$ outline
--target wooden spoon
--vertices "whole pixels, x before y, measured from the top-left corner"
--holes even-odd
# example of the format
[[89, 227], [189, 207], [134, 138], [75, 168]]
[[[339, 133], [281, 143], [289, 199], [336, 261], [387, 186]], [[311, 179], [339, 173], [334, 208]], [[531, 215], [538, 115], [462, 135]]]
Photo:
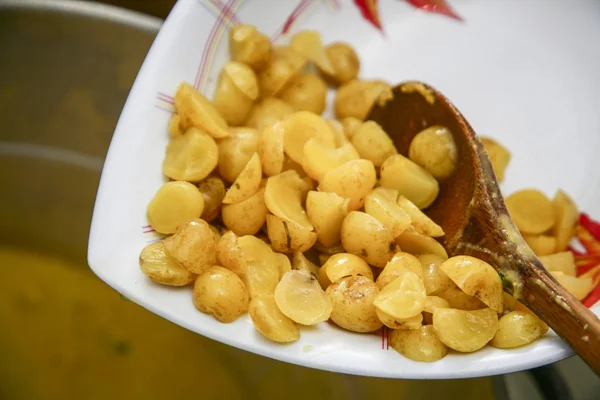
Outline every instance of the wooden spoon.
[[445, 236], [441, 240], [450, 255], [470, 255], [486, 261], [496, 268], [502, 278], [504, 290], [523, 303], [544, 321], [571, 346], [574, 350], [600, 376], [600, 320], [557, 282], [545, 269], [523, 239], [508, 213], [489, 159], [480, 141], [467, 121], [446, 97], [430, 86], [420, 82], [406, 82], [393, 89], [394, 98], [382, 104], [376, 104], [367, 119], [377, 121], [393, 139], [400, 154], [407, 155], [411, 141], [417, 133], [430, 126], [441, 125], [451, 129], [458, 151], [458, 163], [454, 173], [440, 184], [440, 192], [436, 200], [427, 210], [427, 214], [445, 230]]

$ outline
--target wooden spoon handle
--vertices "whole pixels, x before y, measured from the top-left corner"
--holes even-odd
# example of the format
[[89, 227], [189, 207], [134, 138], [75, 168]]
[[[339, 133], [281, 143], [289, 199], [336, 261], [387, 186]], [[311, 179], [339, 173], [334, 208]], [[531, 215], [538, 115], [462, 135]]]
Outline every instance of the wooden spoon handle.
[[529, 261], [524, 259], [522, 266], [529, 276], [524, 281], [519, 300], [523, 302], [526, 306], [547, 323], [558, 335], [568, 342], [575, 352], [593, 369], [596, 374], [600, 375], [600, 321], [597, 316], [568, 292], [536, 261]]

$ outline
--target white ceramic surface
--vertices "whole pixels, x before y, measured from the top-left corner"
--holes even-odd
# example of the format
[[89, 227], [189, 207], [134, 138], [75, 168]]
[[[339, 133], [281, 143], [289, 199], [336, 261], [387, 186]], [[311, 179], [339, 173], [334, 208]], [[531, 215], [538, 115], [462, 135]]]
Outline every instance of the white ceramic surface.
[[[231, 20], [229, 13], [218, 13], [225, 7], [235, 11], [234, 20], [255, 24], [268, 35], [275, 34], [295, 8], [300, 16], [291, 27], [291, 33], [307, 27], [321, 31], [324, 41], [348, 40], [358, 51], [362, 61], [361, 76], [396, 82], [412, 79], [423, 80], [437, 87], [455, 103], [477, 131], [501, 140], [514, 154], [503, 189], [506, 194], [523, 187], [538, 187], [551, 196], [559, 186], [571, 193], [582, 209], [600, 218], [600, 169], [597, 156], [600, 151], [600, 52], [596, 39], [600, 37], [600, 1], [457, 0], [449, 2], [464, 22], [417, 10], [401, 0], [380, 0], [379, 5], [384, 34], [365, 21], [352, 1], [327, 1], [209, 0], [180, 0], [164, 25], [140, 71], [121, 116], [105, 164], [94, 213], [89, 245], [89, 264], [100, 278], [136, 303], [180, 325], [221, 342], [273, 358], [310, 367], [355, 374], [401, 378], [463, 378], [513, 372], [560, 360], [572, 354], [566, 345], [552, 333], [530, 346], [509, 351], [490, 348], [471, 354], [453, 353], [435, 364], [413, 362], [388, 349], [385, 334], [352, 334], [327, 323], [303, 330], [299, 341], [284, 346], [271, 343], [256, 332], [247, 314], [231, 324], [222, 324], [209, 316], [199, 313], [191, 302], [191, 288], [175, 289], [155, 285], [140, 272], [137, 262], [140, 249], [159, 236], [146, 232], [146, 205], [162, 182], [161, 163], [168, 138], [169, 97], [181, 81], [193, 82], [210, 97], [220, 65], [228, 58], [226, 32]], [[285, 42], [285, 35], [277, 41]]]

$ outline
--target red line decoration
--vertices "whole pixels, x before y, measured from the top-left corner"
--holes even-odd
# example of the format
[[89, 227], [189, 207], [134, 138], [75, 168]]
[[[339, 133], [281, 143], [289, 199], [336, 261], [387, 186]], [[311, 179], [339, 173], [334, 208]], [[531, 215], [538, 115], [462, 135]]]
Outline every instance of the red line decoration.
[[379, 30], [383, 32], [383, 30], [379, 16], [378, 4], [377, 0], [354, 0], [354, 4], [358, 7], [361, 13], [362, 17], [370, 23]]
[[278, 40], [282, 36], [287, 33], [293, 24], [300, 16], [304, 11], [314, 0], [301, 0], [284, 22], [282, 26], [271, 36], [271, 41], [274, 42]]
[[386, 332], [386, 350], [389, 350], [389, 335], [390, 329], [386, 327], [384, 327], [384, 328]]
[[173, 103], [174, 105], [174, 99], [173, 97], [168, 95], [161, 92], [158, 92], [157, 95], [157, 99], [172, 105]]
[[170, 114], [174, 113], [172, 112], [174, 111], [170, 108], [163, 106], [156, 104], [158, 105], [154, 105], [154, 107], [162, 111], [168, 112]]
[[222, 10], [222, 12], [226, 12], [228, 14], [226, 14], [234, 24], [240, 24], [241, 22], [234, 13], [230, 11], [230, 9], [225, 8], [223, 4], [220, 0], [211, 0], [211, 2], [218, 10]]
[[201, 60], [195, 80], [194, 87], [198, 89], [200, 83], [203, 79], [205, 72], [205, 67], [208, 60], [209, 59], [208, 54], [211, 49], [213, 43], [216, 35], [220, 28], [223, 23], [225, 16], [230, 16], [230, 11], [229, 11], [232, 7], [238, 0], [229, 0], [226, 4], [224, 8], [221, 9], [221, 12], [214, 24], [206, 43], [205, 43]]
[[164, 99], [172, 102], [174, 98], [166, 93], [158, 92], [157, 95], [159, 97], [165, 98]]

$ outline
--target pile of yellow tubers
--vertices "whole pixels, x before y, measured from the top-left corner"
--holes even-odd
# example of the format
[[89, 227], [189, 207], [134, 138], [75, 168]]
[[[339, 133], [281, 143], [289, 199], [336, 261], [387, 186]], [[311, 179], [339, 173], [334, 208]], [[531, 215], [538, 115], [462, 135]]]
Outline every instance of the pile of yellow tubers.
[[[389, 339], [393, 348], [410, 359], [431, 362], [442, 358], [451, 350], [471, 353], [489, 344], [501, 348], [523, 346], [543, 336], [549, 327], [513, 298], [503, 292], [500, 276], [489, 264], [469, 256], [450, 257], [436, 239], [444, 235], [443, 229], [423, 212], [438, 196], [440, 182], [452, 175], [458, 155], [451, 131], [442, 126], [427, 127], [414, 138], [407, 157], [399, 154], [392, 140], [376, 122], [364, 120], [374, 102], [392, 97], [389, 83], [357, 79], [360, 63], [356, 52], [344, 42], [323, 46], [319, 33], [306, 30], [295, 35], [287, 46], [273, 46], [266, 36], [247, 24], [232, 27], [229, 38], [232, 60], [223, 66], [212, 102], [187, 83], [181, 83], [174, 98], [175, 110], [168, 127], [170, 139], [163, 162], [163, 174], [171, 180], [160, 187], [146, 209], [149, 223], [158, 232], [169, 236], [142, 249], [139, 267], [151, 279], [164, 285], [183, 286], [193, 283], [193, 301], [198, 310], [226, 323], [248, 312], [258, 332], [276, 342], [293, 342], [300, 337], [301, 327], [330, 321], [352, 332], [374, 332], [386, 326], [392, 330]], [[572, 234], [572, 203], [566, 196], [547, 204], [534, 192], [520, 192], [506, 199], [512, 216], [536, 252], [552, 240], [552, 252], [561, 250]], [[501, 180], [511, 155], [495, 141], [483, 139], [498, 176]], [[323, 119], [328, 85], [337, 87], [334, 107], [337, 119]], [[545, 236], [548, 231], [556, 232], [549, 240]], [[549, 259], [544, 264], [563, 264]]]

